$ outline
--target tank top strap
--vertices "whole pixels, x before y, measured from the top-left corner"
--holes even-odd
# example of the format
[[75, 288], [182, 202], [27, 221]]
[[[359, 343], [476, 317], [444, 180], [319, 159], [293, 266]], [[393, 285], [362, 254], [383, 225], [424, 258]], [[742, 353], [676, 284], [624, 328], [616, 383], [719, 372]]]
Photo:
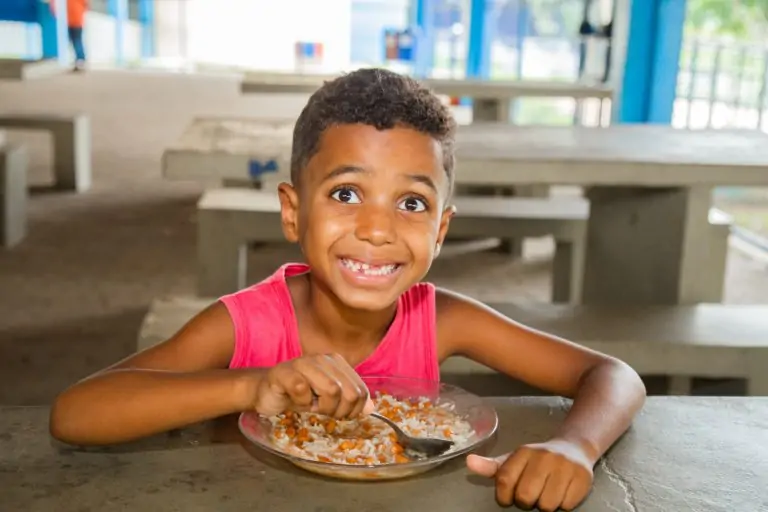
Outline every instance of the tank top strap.
[[308, 271], [308, 266], [299, 264], [287, 264], [282, 266], [271, 276], [252, 286], [220, 298], [227, 309], [233, 322], [235, 343], [233, 354], [229, 368], [247, 368], [270, 367], [300, 356], [301, 352], [295, 314], [285, 278]]

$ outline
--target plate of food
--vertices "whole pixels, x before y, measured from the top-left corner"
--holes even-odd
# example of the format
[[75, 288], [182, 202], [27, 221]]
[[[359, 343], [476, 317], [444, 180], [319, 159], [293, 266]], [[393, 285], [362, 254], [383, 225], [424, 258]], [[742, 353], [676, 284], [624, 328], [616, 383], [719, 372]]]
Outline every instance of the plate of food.
[[277, 415], [266, 417], [253, 412], [242, 413], [238, 421], [239, 429], [248, 440], [263, 449], [286, 460], [303, 469], [329, 477], [352, 480], [384, 480], [408, 477], [428, 471], [447, 461], [475, 450], [494, 435], [498, 426], [498, 418], [494, 409], [480, 398], [458, 387], [438, 382], [398, 377], [363, 377], [378, 412], [393, 421], [409, 436], [450, 440], [453, 444], [449, 450], [437, 456], [413, 458], [408, 455], [390, 427], [378, 418], [366, 417], [350, 420], [338, 420], [315, 413], [286, 411]]

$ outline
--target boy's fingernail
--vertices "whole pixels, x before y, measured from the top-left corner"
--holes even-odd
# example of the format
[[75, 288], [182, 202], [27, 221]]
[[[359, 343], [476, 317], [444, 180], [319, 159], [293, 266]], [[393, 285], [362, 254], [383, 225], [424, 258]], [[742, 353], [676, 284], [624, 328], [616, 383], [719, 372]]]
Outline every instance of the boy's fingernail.
[[366, 401], [365, 405], [362, 412], [364, 415], [368, 415], [373, 412], [375, 411], [375, 405], [372, 400], [369, 397]]

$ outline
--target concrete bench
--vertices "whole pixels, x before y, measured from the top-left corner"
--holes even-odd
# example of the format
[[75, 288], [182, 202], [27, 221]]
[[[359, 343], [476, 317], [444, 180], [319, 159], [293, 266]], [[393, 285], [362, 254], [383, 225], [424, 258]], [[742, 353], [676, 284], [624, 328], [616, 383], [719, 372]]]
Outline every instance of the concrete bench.
[[27, 214], [27, 169], [28, 159], [26, 150], [23, 146], [6, 144], [0, 139], [0, 245], [5, 248], [13, 247], [22, 241], [26, 234]]
[[0, 59], [0, 79], [19, 80], [26, 80], [46, 77], [60, 74], [66, 70], [61, 66], [57, 60], [53, 59], [42, 59], [38, 60], [18, 59]]
[[[459, 197], [455, 199], [458, 212], [451, 223], [450, 236], [457, 238], [474, 238], [483, 237], [502, 238], [506, 236], [537, 237], [552, 235], [556, 242], [553, 276], [552, 296], [554, 302], [568, 302], [579, 296], [583, 261], [583, 250], [589, 206], [584, 198], [500, 198]], [[198, 292], [200, 296], [219, 296], [233, 292], [246, 286], [246, 249], [249, 242], [284, 242], [280, 216], [280, 206], [277, 194], [249, 189], [224, 188], [207, 190], [198, 203]]]
[[90, 188], [92, 179], [91, 160], [91, 132], [89, 118], [83, 114], [62, 115], [42, 113], [25, 114], [0, 113], [0, 128], [27, 130], [41, 130], [50, 132], [53, 140], [53, 156], [55, 184], [58, 189], [82, 192]]
[[[768, 397], [768, 306], [709, 304], [682, 306], [582, 306], [574, 305], [497, 303], [488, 305], [503, 314], [530, 327], [559, 336], [595, 350], [614, 356], [626, 362], [642, 375], [662, 375], [675, 377], [672, 392], [676, 394], [688, 394], [689, 390], [685, 385], [692, 377], [746, 379], [748, 395]], [[196, 314], [215, 300], [210, 298], [168, 297], [154, 300], [140, 328], [137, 349], [144, 350], [169, 338]], [[489, 368], [462, 357], [453, 357], [444, 362], [441, 368], [442, 380], [464, 384], [478, 378], [489, 377], [497, 379], [487, 393], [503, 397], [506, 377]]]

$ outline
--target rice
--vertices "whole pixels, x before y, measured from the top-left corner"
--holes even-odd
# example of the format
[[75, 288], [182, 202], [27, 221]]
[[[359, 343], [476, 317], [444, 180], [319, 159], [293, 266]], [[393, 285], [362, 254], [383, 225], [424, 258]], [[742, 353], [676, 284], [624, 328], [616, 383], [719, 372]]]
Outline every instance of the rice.
[[[312, 413], [287, 411], [268, 418], [272, 426], [271, 441], [284, 452], [301, 458], [329, 463], [356, 465], [377, 465], [409, 462], [393, 431], [383, 422], [374, 418], [366, 418], [351, 420], [339, 420]], [[451, 403], [435, 404], [427, 398], [399, 399], [392, 395], [384, 393], [377, 393], [372, 397], [377, 412], [394, 421], [408, 434], [417, 437], [427, 437], [449, 440], [455, 443], [448, 452], [460, 449], [468, 444], [474, 434], [470, 424], [458, 414]]]

